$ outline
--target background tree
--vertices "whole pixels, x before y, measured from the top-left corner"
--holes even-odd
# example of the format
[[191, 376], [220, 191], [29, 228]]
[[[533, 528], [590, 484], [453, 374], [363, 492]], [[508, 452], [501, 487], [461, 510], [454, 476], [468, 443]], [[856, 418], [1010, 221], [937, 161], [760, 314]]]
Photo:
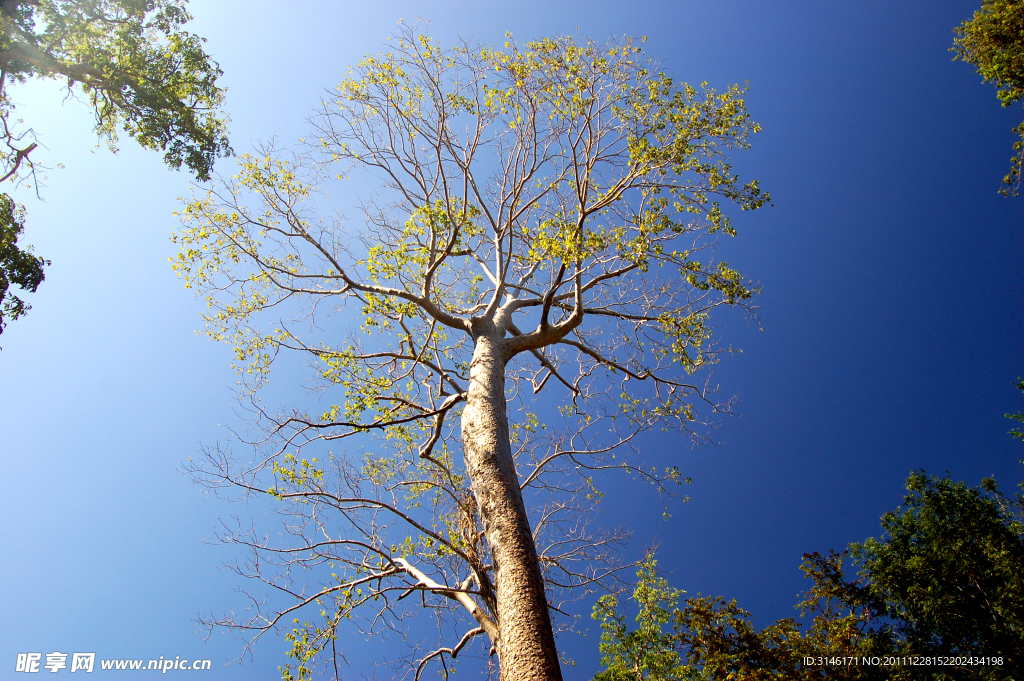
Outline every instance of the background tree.
[[[958, 35], [954, 40], [955, 59], [961, 59], [974, 65], [984, 81], [996, 84], [997, 95], [1003, 107], [1008, 107], [1024, 97], [1024, 0], [983, 0], [981, 8], [976, 12], [971, 20], [965, 21], [953, 31]], [[1018, 195], [1021, 181], [1021, 170], [1024, 165], [1024, 122], [1013, 130], [1022, 138], [1013, 144], [1014, 153], [1009, 174], [1005, 176], [1001, 193]]]
[[[1024, 425], [1024, 411], [1020, 412], [1014, 413], [1006, 413], [1004, 417], [1018, 422]], [[1024, 442], [1024, 432], [1014, 427], [1009, 433], [1013, 437]], [[1016, 387], [1024, 393], [1024, 379], [1018, 378]]]
[[816, 680], [821, 679], [887, 679], [886, 672], [876, 667], [844, 666], [822, 663], [805, 665], [807, 659], [881, 655], [894, 650], [887, 625], [877, 623], [882, 605], [866, 591], [862, 583], [847, 583], [843, 577], [844, 553], [826, 556], [806, 554], [801, 568], [815, 583], [798, 606], [804, 615], [813, 614], [811, 626], [805, 631], [794, 618], [781, 619], [759, 630], [748, 611], [721, 597], [691, 597], [678, 607], [679, 591], [656, 573], [656, 561], [649, 555], [637, 573], [638, 585], [630, 600], [639, 606], [636, 629], [629, 629], [618, 596], [608, 595], [600, 598], [591, 616], [601, 622], [601, 665], [605, 668], [594, 677], [594, 681], [659, 681], [692, 680], [766, 681], [770, 679]]
[[[201, 47], [204, 39], [181, 29], [190, 18], [183, 0], [5, 0], [0, 5], [0, 179], [17, 183], [30, 178], [38, 186], [37, 165], [32, 154], [38, 147], [34, 130], [15, 118], [11, 87], [32, 78], [56, 79], [66, 83], [68, 94], [84, 98], [94, 109], [97, 133], [115, 152], [121, 129], [145, 148], [164, 151], [164, 161], [172, 168], [186, 167], [201, 180], [208, 180], [215, 159], [230, 152], [225, 131], [225, 118], [219, 111], [225, 92], [215, 83], [222, 72]], [[4, 233], [4, 249], [0, 265], [7, 281], [33, 292], [42, 281], [44, 261], [16, 244], [21, 231], [8, 219]], [[30, 307], [16, 297], [7, 297], [7, 285], [0, 292], [0, 303], [11, 320], [25, 313]], [[23, 225], [24, 208], [18, 208], [18, 225]]]
[[1015, 679], [1024, 653], [1024, 526], [1021, 522], [1022, 498], [1007, 499], [990, 478], [976, 488], [920, 472], [909, 476], [904, 505], [881, 518], [886, 535], [882, 540], [871, 539], [851, 546], [855, 560], [869, 581], [870, 592], [887, 606], [884, 614], [893, 620], [901, 651], [920, 655], [1002, 657], [1003, 665], [942, 670], [938, 678], [959, 679]]
[[[1013, 679], [1024, 665], [1024, 494], [1006, 497], [989, 477], [977, 488], [921, 472], [909, 476], [904, 505], [881, 517], [885, 536], [849, 547], [874, 597], [886, 606], [884, 614], [894, 621], [899, 649], [906, 653], [949, 656], [968, 655], [1003, 658], [1003, 665], [942, 670], [943, 679]], [[1006, 414], [1007, 418], [1018, 420], [1020, 414]], [[1024, 382], [1018, 380], [1017, 387], [1024, 393]]]
[[[794, 618], [782, 619], [758, 631], [747, 611], [720, 597], [688, 598], [682, 608], [676, 606], [679, 593], [655, 573], [651, 558], [638, 573], [639, 585], [632, 598], [640, 606], [636, 629], [627, 627], [614, 595], [600, 598], [592, 616], [602, 621], [601, 663], [605, 668], [594, 681], [701, 679], [756, 681], [771, 679], [910, 679], [1008, 681], [1017, 678], [1024, 641], [1021, 615], [1024, 611], [1024, 526], [1020, 521], [1024, 498], [1006, 499], [991, 479], [974, 489], [948, 479], [914, 472], [908, 479], [905, 504], [881, 518], [887, 537], [850, 545], [850, 552], [806, 555], [801, 567], [814, 584], [797, 607], [814, 618], [806, 632]], [[998, 663], [937, 666], [834, 664], [828, 658], [888, 657], [997, 658]], [[851, 554], [861, 577], [852, 581], [844, 575], [844, 563]]]
[[[558, 679], [561, 675], [550, 613], [563, 613], [562, 597], [614, 578], [615, 565], [603, 561], [622, 533], [592, 531], [586, 515], [598, 496], [594, 475], [612, 469], [631, 471], [668, 493], [681, 478], [678, 468], [654, 469], [632, 457], [641, 433], [662, 428], [700, 437], [700, 404], [712, 414], [730, 410], [690, 376], [717, 358], [708, 317], [717, 306], [748, 307], [756, 290], [713, 254], [715, 235], [736, 233], [720, 202], [754, 210], [769, 200], [754, 181], [743, 185], [732, 171], [725, 152], [745, 148], [756, 127], [747, 114], [742, 89], [681, 86], [654, 69], [631, 39], [602, 45], [562, 37], [496, 49], [462, 45], [447, 51], [407, 26], [387, 54], [367, 58], [328, 96], [312, 122], [315, 140], [295, 154], [270, 146], [242, 159], [239, 174], [186, 205], [175, 267], [209, 302], [208, 333], [233, 345], [250, 390], [256, 457], [248, 464], [216, 446], [194, 473], [209, 486], [271, 496], [283, 504], [293, 545], [272, 546], [252, 532], [227, 532], [224, 539], [250, 547], [253, 560], [237, 569], [289, 595], [280, 607], [255, 600], [252, 618], [211, 621], [260, 633], [290, 623], [297, 668], [286, 667], [285, 677], [308, 675], [319, 651], [335, 662], [337, 626], [351, 619], [368, 631], [405, 630], [404, 617], [422, 607], [442, 621], [436, 643], [414, 648], [408, 668], [418, 677], [433, 660], [442, 672], [478, 635], [484, 635], [505, 679]], [[293, 354], [307, 362], [325, 403], [276, 413], [255, 397], [274, 362]], [[322, 210], [330, 180], [338, 175], [370, 189], [355, 196], [362, 224]], [[345, 454], [326, 447], [363, 435], [361, 453]], [[303, 624], [295, 612], [307, 606], [317, 616]], [[363, 325], [346, 331], [346, 320], [355, 314]]]
[[671, 587], [657, 571], [657, 563], [653, 553], [649, 553], [638, 567], [637, 573], [638, 583], [632, 594], [632, 600], [640, 608], [636, 618], [637, 628], [630, 631], [625, 616], [619, 613], [620, 599], [617, 594], [607, 594], [598, 599], [591, 617], [601, 621], [602, 634], [600, 643], [601, 663], [606, 669], [594, 677], [596, 681], [628, 681], [650, 679], [670, 681], [685, 678], [675, 635], [663, 629], [678, 612], [677, 604], [682, 591]]
[[[851, 544], [848, 551], [805, 554], [801, 568], [814, 584], [797, 607], [815, 617], [805, 633], [793, 618], [781, 619], [758, 632], [749, 613], [720, 597], [687, 599], [683, 608], [677, 607], [680, 592], [658, 575], [653, 557], [648, 555], [637, 574], [639, 584], [631, 599], [639, 606], [638, 627], [630, 631], [615, 595], [601, 597], [592, 615], [602, 623], [601, 663], [605, 668], [594, 681], [717, 679], [734, 681], [772, 679], [909, 679], [1010, 681], [1019, 677], [1024, 634], [1024, 495], [1007, 498], [990, 478], [976, 488], [919, 471], [909, 475], [904, 505], [882, 516], [883, 538]], [[804, 664], [806, 659], [888, 656], [904, 656], [990, 658], [985, 664], [868, 666], [825, 663]], [[844, 575], [844, 564], [849, 556], [860, 575], [852, 580]], [[1019, 412], [1006, 417], [1024, 421]], [[1024, 380], [1016, 385], [1024, 393]]]

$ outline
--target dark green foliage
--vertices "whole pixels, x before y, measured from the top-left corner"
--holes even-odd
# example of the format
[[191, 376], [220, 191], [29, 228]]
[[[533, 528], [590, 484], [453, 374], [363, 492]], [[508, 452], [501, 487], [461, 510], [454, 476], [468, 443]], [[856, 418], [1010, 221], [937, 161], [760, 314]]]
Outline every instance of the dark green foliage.
[[[905, 505], [883, 516], [884, 540], [871, 539], [851, 547], [854, 559], [870, 582], [870, 593], [886, 605], [888, 616], [893, 620], [902, 651], [919, 655], [952, 655], [997, 656], [1005, 658], [1004, 669], [1022, 664], [1024, 649], [1024, 527], [1019, 521], [1020, 499], [1009, 500], [999, 492], [994, 480], [987, 479], [976, 489], [948, 479], [917, 472], [908, 477]], [[994, 666], [987, 671], [964, 669], [950, 673], [950, 678], [1011, 678]]]
[[[973, 64], [984, 80], [997, 86], [997, 95], [1003, 106], [1007, 107], [1024, 97], [1024, 0], [984, 0], [981, 7], [969, 21], [965, 21], [955, 29], [954, 50], [957, 59]], [[1013, 131], [1022, 138], [1013, 144], [1015, 153], [1011, 160], [1011, 171], [1003, 180], [1002, 193], [1018, 195], [1021, 179], [1021, 170], [1024, 163], [1024, 122]]]
[[50, 265], [49, 261], [31, 254], [31, 246], [19, 248], [18, 241], [24, 231], [24, 209], [18, 205], [6, 194], [0, 194], [0, 333], [2, 333], [7, 321], [16, 319], [25, 314], [30, 308], [24, 301], [9, 292], [9, 288], [13, 284], [28, 292], [35, 292], [44, 277], [43, 265]]
[[[164, 150], [164, 161], [174, 169], [185, 165], [201, 180], [207, 180], [215, 159], [230, 152], [225, 132], [225, 118], [218, 112], [224, 96], [216, 81], [222, 72], [202, 48], [203, 39], [180, 28], [190, 17], [182, 0], [4, 0], [0, 14], [0, 66], [3, 70], [4, 86], [38, 76], [65, 79], [71, 92], [77, 85], [95, 110], [97, 132], [114, 146], [119, 127], [146, 148]], [[9, 171], [16, 171], [33, 147], [24, 133], [17, 133], [9, 116], [12, 107], [5, 92], [2, 103], [3, 126], [9, 149], [5, 159]]]
[[[601, 662], [606, 668], [594, 681], [630, 681], [692, 679], [734, 681], [843, 679], [1019, 681], [1024, 667], [1024, 495], [1007, 498], [990, 478], [975, 488], [921, 471], [909, 475], [904, 505], [882, 517], [883, 537], [851, 545], [847, 553], [805, 554], [801, 568], [814, 584], [797, 606], [803, 616], [814, 615], [806, 631], [794, 618], [781, 619], [758, 632], [749, 613], [722, 598], [688, 598], [683, 608], [676, 607], [681, 593], [656, 574], [656, 563], [650, 556], [642, 563], [634, 599], [640, 606], [637, 629], [630, 631], [613, 595], [600, 598], [592, 616], [602, 621]], [[986, 663], [938, 666], [884, 663], [885, 658], [990, 658]], [[875, 665], [829, 663], [828, 659], [859, 660], [878, 657], [883, 663]], [[843, 566], [849, 556], [860, 574], [858, 579], [847, 578]], [[1024, 423], [1024, 412], [1005, 416]], [[1020, 430], [1010, 432], [1024, 441]], [[1016, 385], [1024, 392], [1024, 379]]]
[[636, 630], [630, 630], [614, 596], [600, 598], [592, 616], [602, 621], [601, 662], [605, 669], [593, 678], [597, 681], [661, 681], [716, 679], [735, 681], [843, 679], [867, 679], [884, 678], [878, 668], [854, 666], [835, 668], [820, 664], [805, 665], [805, 658], [883, 655], [894, 650], [888, 625], [877, 621], [879, 606], [860, 583], [847, 583], [843, 578], [842, 565], [845, 554], [833, 553], [826, 557], [815, 554], [806, 555], [802, 568], [814, 584], [798, 607], [814, 617], [810, 627], [805, 630], [794, 618], [784, 618], [758, 631], [749, 612], [720, 597], [696, 597], [687, 599], [682, 608], [676, 607], [682, 591], [672, 588], [656, 571], [656, 561], [649, 555], [638, 569], [639, 583], [632, 600], [640, 605]]
[[[749, 612], [722, 598], [689, 598], [681, 609], [677, 605], [680, 593], [655, 573], [656, 563], [649, 556], [638, 571], [639, 584], [633, 598], [640, 606], [636, 629], [630, 630], [614, 596], [603, 597], [594, 608], [594, 618], [602, 620], [601, 663], [605, 668], [594, 681], [711, 679], [753, 681], [772, 679], [912, 679], [1009, 681], [1017, 678], [1024, 650], [1024, 527], [1020, 519], [1024, 498], [1007, 499], [989, 478], [976, 488], [919, 472], [910, 475], [905, 505], [882, 517], [885, 538], [852, 545], [850, 553], [806, 554], [801, 567], [814, 584], [797, 607], [814, 618], [807, 630], [793, 618], [782, 619], [758, 631]], [[868, 665], [803, 664], [806, 658], [883, 658], [887, 656], [956, 656], [1002, 658], [1002, 664], [931, 667]], [[860, 579], [846, 578], [843, 566], [849, 554], [860, 571]]]

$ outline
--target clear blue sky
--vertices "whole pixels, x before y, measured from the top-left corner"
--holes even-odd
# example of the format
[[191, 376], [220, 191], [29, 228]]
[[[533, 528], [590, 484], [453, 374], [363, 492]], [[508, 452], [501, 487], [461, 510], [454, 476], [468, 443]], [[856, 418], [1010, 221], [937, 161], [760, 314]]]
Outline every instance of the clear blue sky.
[[[498, 43], [509, 30], [519, 41], [558, 33], [649, 36], [647, 46], [677, 78], [719, 86], [750, 80], [749, 109], [765, 129], [735, 167], [771, 192], [776, 206], [737, 218], [740, 235], [722, 250], [728, 263], [763, 284], [762, 330], [739, 318], [723, 318], [720, 336], [744, 352], [717, 365], [713, 380], [740, 397], [742, 417], [728, 420], [715, 435], [722, 445], [691, 450], [675, 442], [652, 443], [675, 452], [693, 500], [667, 520], [627, 482], [610, 491], [608, 520], [636, 528], [635, 552], [657, 540], [674, 584], [691, 592], [735, 597], [763, 623], [789, 615], [801, 589], [800, 556], [879, 534], [878, 516], [899, 504], [907, 472], [921, 467], [973, 483], [994, 474], [1007, 490], [1023, 477], [1003, 413], [1023, 407], [1012, 381], [1024, 372], [1024, 199], [1003, 199], [996, 191], [1008, 165], [1013, 128], [1024, 116], [1019, 107], [1005, 111], [969, 66], [951, 61], [952, 28], [975, 9], [978, 1], [707, 2], [293, 2], [196, 0], [194, 27], [225, 71], [233, 144], [239, 152], [274, 134], [286, 142], [304, 135], [304, 117], [353, 62], [381, 47], [400, 19], [428, 18], [431, 34], [449, 44], [457, 36]], [[40, 201], [23, 189], [16, 197], [28, 207], [28, 242], [53, 263], [27, 317], [11, 324], [0, 340], [0, 448], [9, 490], [2, 497], [0, 670], [6, 678], [18, 652], [93, 651], [100, 657], [201, 657], [214, 659], [216, 679], [276, 679], [287, 643], [268, 636], [245, 665], [218, 668], [242, 651], [238, 639], [218, 635], [204, 644], [191, 619], [198, 613], [243, 608], [234, 575], [216, 568], [231, 553], [204, 544], [220, 518], [247, 511], [206, 497], [177, 471], [200, 444], [222, 439], [234, 416], [229, 349], [197, 335], [199, 305], [169, 270], [176, 198], [188, 192], [188, 179], [125, 139], [117, 157], [95, 145], [88, 111], [51, 86], [27, 85], [13, 91], [21, 112], [46, 146], [39, 159], [66, 167], [50, 172]], [[596, 637], [563, 641], [579, 665], [569, 678], [589, 678], [597, 666]], [[357, 670], [373, 673], [362, 654], [352, 653]], [[351, 639], [349, 651], [373, 650]]]

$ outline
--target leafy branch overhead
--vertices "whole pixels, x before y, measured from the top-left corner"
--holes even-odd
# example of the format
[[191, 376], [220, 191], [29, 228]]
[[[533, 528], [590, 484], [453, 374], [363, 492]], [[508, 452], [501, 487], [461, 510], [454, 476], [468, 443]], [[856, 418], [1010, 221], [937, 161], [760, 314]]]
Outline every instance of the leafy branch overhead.
[[[413, 677], [479, 650], [478, 637], [499, 661], [502, 678], [560, 678], [553, 635], [565, 598], [615, 582], [613, 549], [625, 534], [593, 528], [590, 513], [601, 496], [597, 478], [610, 470], [635, 475], [669, 496], [684, 479], [676, 466], [650, 466], [636, 455], [642, 434], [666, 429], [700, 440], [708, 420], [730, 409], [696, 373], [719, 358], [710, 315], [721, 307], [751, 308], [757, 287], [716, 256], [716, 240], [736, 235], [731, 209], [754, 210], [770, 200], [755, 181], [741, 182], [727, 158], [759, 130], [747, 112], [742, 87], [687, 86], [656, 70], [636, 41], [578, 42], [566, 36], [495, 48], [462, 44], [448, 50], [406, 25], [387, 53], [367, 58], [325, 97], [306, 144], [291, 152], [274, 143], [240, 159], [239, 170], [184, 206], [174, 268], [208, 302], [207, 333], [233, 345], [237, 366], [251, 389], [255, 460], [243, 465], [228, 450], [213, 448], [195, 476], [214, 488], [268, 495], [301, 520], [286, 551], [232, 533], [224, 538], [250, 547], [254, 560], [241, 572], [276, 586], [300, 576], [291, 565], [325, 567], [317, 582], [290, 586], [295, 601], [261, 609], [251, 619], [213, 621], [257, 632], [286, 627], [300, 608], [320, 613], [291, 631], [297, 667], [287, 674], [307, 675], [320, 654], [334, 661], [338, 625], [355, 620], [371, 633], [402, 628], [402, 619], [423, 607], [442, 614], [436, 645], [416, 649], [406, 661]], [[309, 366], [322, 403], [274, 411], [256, 397], [278, 361], [291, 355]], [[360, 442], [361, 454], [337, 452], [347, 441]]]
[[6, 149], [0, 158], [6, 178], [33, 166], [29, 156], [35, 145], [31, 128], [19, 132], [13, 114], [10, 86], [36, 77], [63, 80], [72, 94], [80, 93], [94, 109], [97, 133], [114, 148], [121, 128], [145, 148], [163, 151], [165, 162], [172, 168], [186, 167], [201, 180], [208, 180], [215, 159], [230, 152], [221, 108], [225, 91], [216, 84], [222, 72], [203, 49], [203, 39], [181, 28], [191, 18], [182, 0], [4, 0], [0, 14], [0, 66], [3, 76], [0, 94], [0, 120]]
[[[38, 187], [37, 140], [34, 129], [16, 118], [13, 96], [17, 85], [34, 78], [62, 80], [69, 95], [83, 98], [93, 108], [96, 132], [115, 151], [122, 130], [146, 149], [163, 151], [165, 164], [176, 169], [184, 166], [200, 180], [209, 180], [215, 159], [232, 153], [226, 136], [226, 117], [221, 111], [225, 92], [216, 82], [223, 72], [203, 49], [203, 39], [181, 28], [190, 19], [185, 0], [4, 0], [0, 6], [0, 179], [18, 183], [31, 178]], [[0, 301], [6, 316], [13, 320], [30, 308], [18, 298], [6, 293], [11, 282], [32, 293], [43, 279], [42, 260], [16, 244], [21, 231], [8, 227], [4, 233], [4, 249], [0, 264], [6, 278]], [[33, 274], [27, 279], [14, 273], [25, 271], [28, 262]]]

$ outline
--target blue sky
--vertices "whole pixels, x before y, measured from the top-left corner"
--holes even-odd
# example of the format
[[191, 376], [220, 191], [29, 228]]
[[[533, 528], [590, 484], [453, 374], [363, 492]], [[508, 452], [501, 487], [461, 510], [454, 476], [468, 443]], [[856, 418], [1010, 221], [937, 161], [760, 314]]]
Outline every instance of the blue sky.
[[[694, 481], [668, 521], [627, 483], [608, 492], [608, 517], [636, 528], [634, 553], [656, 541], [673, 584], [690, 592], [734, 597], [763, 624], [788, 615], [803, 585], [799, 556], [879, 534], [878, 516], [899, 504], [906, 474], [919, 467], [975, 484], [992, 474], [1009, 490], [1024, 475], [1003, 414], [1023, 407], [1013, 381], [1024, 373], [1022, 291], [1024, 279], [1024, 202], [998, 196], [1021, 109], [1000, 110], [993, 91], [966, 64], [951, 62], [952, 28], [976, 8], [975, 2], [629, 2], [386, 2], [239, 2], [193, 1], [194, 27], [225, 71], [233, 146], [240, 152], [275, 134], [286, 143], [305, 134], [304, 116], [362, 55], [380, 51], [399, 19], [427, 18], [430, 33], [446, 44], [460, 36], [495, 44], [510, 30], [519, 41], [562, 32], [602, 38], [624, 34], [649, 36], [646, 48], [678, 79], [718, 86], [749, 80], [748, 107], [764, 130], [734, 164], [744, 178], [758, 178], [776, 205], [736, 219], [739, 236], [725, 245], [724, 259], [762, 285], [762, 329], [738, 316], [721, 319], [720, 337], [744, 351], [715, 366], [714, 381], [741, 400], [739, 412], [714, 434], [720, 444], [691, 450], [678, 442], [659, 442]], [[189, 182], [126, 138], [118, 155], [96, 147], [86, 106], [64, 100], [53, 84], [29, 84], [13, 91], [20, 113], [41, 134], [43, 162], [65, 166], [48, 174], [41, 201], [24, 189], [15, 195], [28, 208], [28, 242], [53, 263], [27, 317], [11, 324], [0, 339], [0, 445], [9, 484], [0, 504], [3, 519], [0, 600], [8, 633], [0, 641], [0, 665], [13, 665], [17, 652], [96, 651], [99, 657], [198, 657], [214, 659], [214, 678], [276, 679], [286, 646], [283, 638], [265, 638], [245, 664], [219, 667], [242, 652], [236, 637], [216, 635], [205, 644], [191, 619], [198, 613], [241, 608], [235, 576], [216, 567], [232, 553], [203, 543], [223, 516], [260, 512], [209, 499], [177, 472], [200, 445], [222, 439], [235, 416], [230, 350], [198, 335], [200, 306], [170, 270], [172, 213]], [[571, 678], [588, 678], [596, 669], [596, 636], [564, 642], [578, 664]], [[354, 652], [353, 668], [370, 673], [369, 658]], [[352, 639], [350, 651], [373, 650]]]

